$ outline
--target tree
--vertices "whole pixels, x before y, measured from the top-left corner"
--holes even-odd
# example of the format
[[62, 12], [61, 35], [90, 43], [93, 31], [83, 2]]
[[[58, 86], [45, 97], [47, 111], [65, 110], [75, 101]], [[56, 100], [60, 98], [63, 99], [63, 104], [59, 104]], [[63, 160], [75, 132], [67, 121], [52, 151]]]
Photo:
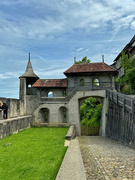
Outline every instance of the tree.
[[124, 51], [121, 52], [121, 57], [120, 59], [121, 63], [121, 67], [125, 68], [124, 69], [124, 75], [123, 77], [119, 77], [119, 80], [121, 87], [127, 84], [131, 86], [131, 87], [135, 92], [135, 57], [134, 57], [129, 54], [129, 57], [127, 54], [126, 55]]
[[83, 103], [80, 108], [80, 109], [81, 125], [85, 125], [93, 127], [99, 127], [100, 125], [101, 116], [102, 110], [102, 105], [100, 104], [99, 103], [95, 98], [91, 97], [89, 98], [87, 98]]
[[90, 59], [89, 58], [88, 60], [86, 55], [83, 59], [82, 57], [82, 60], [76, 61], [75, 64], [88, 63], [90, 63]]

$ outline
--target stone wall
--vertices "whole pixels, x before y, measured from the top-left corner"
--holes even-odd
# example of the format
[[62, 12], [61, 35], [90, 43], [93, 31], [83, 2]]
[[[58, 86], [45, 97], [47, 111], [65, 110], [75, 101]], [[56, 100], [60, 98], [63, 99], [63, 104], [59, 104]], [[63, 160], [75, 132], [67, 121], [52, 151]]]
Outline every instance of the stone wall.
[[33, 122], [33, 118], [30, 114], [29, 116], [24, 116], [10, 119], [6, 120], [1, 120], [0, 123], [0, 139], [2, 139], [9, 135], [17, 133], [22, 130], [25, 129], [30, 128]]
[[7, 98], [0, 97], [0, 100], [3, 104], [4, 102], [7, 103], [8, 107], [8, 118], [12, 118], [15, 117], [20, 116], [20, 104], [19, 99]]

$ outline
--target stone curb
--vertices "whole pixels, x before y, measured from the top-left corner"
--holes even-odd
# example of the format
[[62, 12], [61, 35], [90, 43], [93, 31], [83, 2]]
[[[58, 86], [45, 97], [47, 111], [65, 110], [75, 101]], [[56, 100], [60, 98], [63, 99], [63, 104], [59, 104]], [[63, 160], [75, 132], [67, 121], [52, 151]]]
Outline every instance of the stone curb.
[[56, 179], [54, 180], [86, 180], [86, 176], [85, 172], [82, 158], [79, 145], [78, 139], [72, 139], [70, 143], [64, 158], [58, 173]]

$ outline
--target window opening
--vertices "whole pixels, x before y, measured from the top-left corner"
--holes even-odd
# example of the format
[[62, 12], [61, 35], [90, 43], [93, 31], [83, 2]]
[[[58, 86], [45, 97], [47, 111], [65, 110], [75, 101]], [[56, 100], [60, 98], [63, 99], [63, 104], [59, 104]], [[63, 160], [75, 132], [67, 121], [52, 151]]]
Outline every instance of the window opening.
[[94, 79], [94, 86], [99, 86], [99, 79], [95, 78], [97, 79]]
[[[66, 123], [67, 122], [67, 119], [66, 119], [66, 114], [63, 115], [63, 123]], [[65, 112], [64, 112], [65, 113]]]
[[30, 84], [28, 84], [28, 88], [31, 88], [33, 86]]
[[51, 91], [49, 92], [48, 93], [48, 97], [53, 97], [53, 92]]
[[85, 81], [86, 80], [82, 79], [80, 81], [80, 86], [85, 86]]
[[62, 90], [62, 96], [65, 97], [66, 95], [66, 91], [64, 90]]

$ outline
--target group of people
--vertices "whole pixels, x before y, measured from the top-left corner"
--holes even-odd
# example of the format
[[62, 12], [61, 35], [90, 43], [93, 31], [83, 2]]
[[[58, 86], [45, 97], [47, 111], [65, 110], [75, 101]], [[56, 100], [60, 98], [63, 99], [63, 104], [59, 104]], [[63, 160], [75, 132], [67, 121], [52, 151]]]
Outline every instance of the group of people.
[[7, 113], [8, 107], [6, 103], [1, 104], [3, 103], [0, 101], [0, 120], [7, 119]]

